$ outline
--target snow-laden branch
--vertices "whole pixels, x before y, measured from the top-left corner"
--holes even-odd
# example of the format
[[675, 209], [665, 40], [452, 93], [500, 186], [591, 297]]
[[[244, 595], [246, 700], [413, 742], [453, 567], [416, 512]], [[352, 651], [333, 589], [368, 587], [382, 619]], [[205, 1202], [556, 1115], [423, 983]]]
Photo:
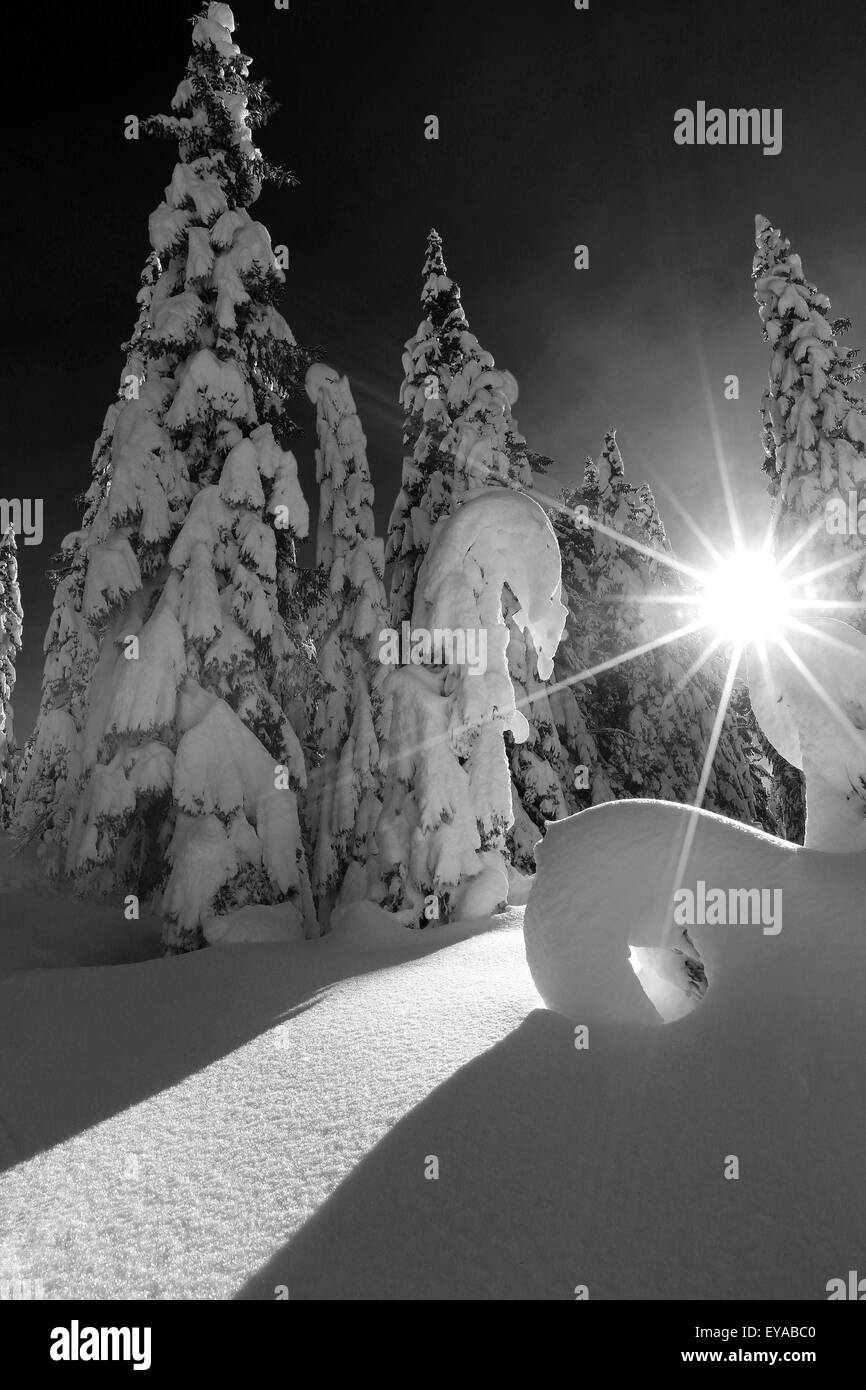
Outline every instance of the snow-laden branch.
[[483, 667], [453, 659], [445, 665], [411, 666], [391, 672], [388, 682], [393, 711], [388, 753], [388, 783], [377, 835], [383, 899], [392, 907], [408, 911], [416, 922], [424, 909], [446, 918], [477, 916], [492, 910], [505, 899], [505, 832], [513, 820], [510, 777], [502, 735], [508, 729], [518, 741], [526, 737], [529, 725], [517, 708], [507, 660], [508, 629], [503, 612], [503, 591], [506, 584], [521, 605], [513, 620], [533, 637], [541, 676], [549, 676], [568, 612], [561, 601], [560, 551], [551, 523], [542, 508], [526, 495], [510, 489], [488, 488], [471, 493], [453, 514], [439, 519], [418, 576], [412, 630], [478, 635], [474, 649], [487, 652]]

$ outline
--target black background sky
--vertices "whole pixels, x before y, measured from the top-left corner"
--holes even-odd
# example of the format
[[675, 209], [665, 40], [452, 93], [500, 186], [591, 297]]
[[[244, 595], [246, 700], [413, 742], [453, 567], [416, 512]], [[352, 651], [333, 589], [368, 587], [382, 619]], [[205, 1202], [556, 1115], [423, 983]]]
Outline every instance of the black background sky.
[[[287, 13], [265, 0], [236, 0], [236, 39], [283, 108], [256, 139], [268, 158], [294, 169], [300, 187], [265, 191], [253, 211], [292, 256], [283, 310], [299, 341], [323, 345], [328, 361], [349, 374], [367, 435], [382, 529], [399, 485], [401, 352], [419, 320], [420, 271], [428, 227], [437, 225], [473, 331], [521, 386], [516, 415], [530, 446], [558, 461], [551, 489], [581, 476], [585, 454], [598, 453], [605, 428], [616, 426], [629, 477], [653, 484], [673, 545], [684, 558], [698, 559], [701, 549], [668, 499], [666, 486], [722, 548], [729, 538], [711, 425], [712, 406], [745, 529], [757, 539], [767, 520], [757, 412], [768, 364], [750, 281], [754, 213], [764, 212], [802, 254], [805, 272], [855, 324], [849, 343], [866, 342], [866, 178], [864, 172], [866, 9], [861, 0], [763, 5], [732, 0], [679, 0], [661, 5], [596, 0], [582, 13], [568, 0], [382, 0], [293, 0]], [[125, 141], [124, 115], [166, 111], [187, 61], [195, 2], [75, 7], [47, 2], [27, 9], [5, 47], [22, 89], [5, 108], [2, 333], [3, 414], [0, 495], [44, 498], [46, 539], [37, 547], [19, 546], [26, 629], [16, 704], [16, 732], [26, 736], [35, 715], [51, 590], [43, 572], [64, 534], [79, 524], [73, 496], [89, 484], [91, 451], [123, 366], [119, 347], [133, 328], [139, 273], [148, 251], [147, 219], [172, 175], [174, 145], [160, 140]], [[700, 101], [720, 107], [782, 107], [784, 148], [775, 158], [754, 147], [677, 147], [673, 111]], [[297, 409], [305, 434], [295, 445], [308, 498], [314, 503], [312, 411], [305, 401]], [[740, 401], [723, 400], [727, 373], [740, 376]], [[590, 270], [573, 269], [576, 243], [590, 246]], [[440, 117], [440, 141], [423, 139], [426, 114]]]

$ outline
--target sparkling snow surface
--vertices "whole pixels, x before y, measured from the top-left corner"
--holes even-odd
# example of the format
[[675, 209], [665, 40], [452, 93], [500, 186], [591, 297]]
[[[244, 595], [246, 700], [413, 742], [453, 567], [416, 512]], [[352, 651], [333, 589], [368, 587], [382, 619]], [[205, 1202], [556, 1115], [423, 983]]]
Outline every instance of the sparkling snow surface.
[[[591, 1020], [588, 1050], [576, 1050], [573, 1022], [540, 1006], [525, 960], [520, 908], [496, 919], [416, 933], [395, 926], [373, 907], [353, 907], [338, 915], [333, 935], [316, 942], [230, 947], [167, 960], [143, 958], [157, 949], [158, 925], [123, 921], [120, 908], [84, 906], [45, 892], [25, 864], [3, 860], [0, 886], [0, 1155], [0, 1276], [41, 1279], [48, 1298], [272, 1298], [283, 1284], [292, 1299], [573, 1298], [576, 1284], [587, 1284], [590, 1298], [826, 1298], [826, 1281], [855, 1267], [862, 1255], [863, 1011], [866, 971], [859, 869], [853, 856], [821, 855], [822, 870], [800, 876], [776, 938], [742, 927], [693, 930], [711, 982], [705, 999], [688, 1018], [662, 1027]], [[576, 910], [599, 894], [599, 882], [627, 884], [635, 804], [586, 812], [584, 824], [606, 822], [605, 855], [551, 860]], [[739, 1156], [740, 1179], [724, 1179], [726, 1156]], [[792, 870], [819, 857], [792, 849]], [[424, 1177], [432, 1155], [439, 1159], [439, 1180]], [[660, 824], [668, 849], [678, 826]]]

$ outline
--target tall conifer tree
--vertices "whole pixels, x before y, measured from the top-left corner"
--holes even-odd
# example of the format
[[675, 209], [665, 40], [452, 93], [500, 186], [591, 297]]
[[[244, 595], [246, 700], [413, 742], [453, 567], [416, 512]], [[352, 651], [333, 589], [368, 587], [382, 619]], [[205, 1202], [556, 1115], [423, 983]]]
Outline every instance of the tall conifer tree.
[[[297, 803], [306, 775], [302, 747], [286, 712], [312, 677], [313, 653], [299, 604], [294, 542], [307, 532], [308, 516], [293, 455], [281, 445], [291, 428], [286, 402], [308, 366], [275, 302], [284, 280], [266, 229], [249, 215], [265, 177], [285, 184], [292, 177], [266, 163], [252, 138], [272, 108], [262, 84], [249, 80], [250, 61], [233, 41], [234, 19], [228, 5], [211, 3], [194, 21], [192, 54], [168, 115], [148, 119], [143, 129], [178, 141], [178, 160], [164, 200], [150, 217], [151, 248], [120, 401], [108, 411], [82, 529], [68, 548], [72, 574], [50, 632], [46, 683], [63, 685], [62, 723], [82, 725], [62, 735], [75, 747], [49, 813], [64, 867], [82, 890], [159, 894], [169, 951], [192, 949], [205, 939], [209, 919], [250, 902], [285, 902], [311, 930], [313, 911]], [[44, 699], [32, 767], [41, 768], [57, 717]], [[38, 769], [23, 792], [25, 815], [42, 786]]]
[[[417, 576], [438, 519], [449, 514], [480, 487], [497, 486], [529, 491], [534, 471], [543, 472], [551, 460], [529, 451], [512, 415], [518, 387], [512, 374], [497, 368], [493, 357], [469, 329], [459, 288], [446, 270], [439, 234], [430, 232], [423, 272], [422, 307], [425, 316], [404, 352], [405, 379], [400, 397], [407, 413], [403, 445], [412, 445], [412, 454], [404, 457], [403, 484], [390, 523], [387, 555], [394, 563], [391, 579], [391, 620], [395, 627], [411, 618]], [[532, 636], [511, 621], [519, 605], [506, 593], [505, 612], [510, 631], [509, 664], [518, 703], [529, 725], [526, 740], [519, 744], [506, 735], [512, 777], [514, 822], [509, 832], [509, 849], [518, 868], [534, 870], [533, 846], [543, 834], [545, 822], [566, 814], [568, 807], [559, 780], [558, 767], [564, 762], [543, 683], [539, 678]]]
[[[752, 271], [764, 339], [771, 347], [769, 381], [762, 398], [764, 462], [772, 504], [774, 548], [779, 561], [795, 546], [800, 549], [787, 568], [788, 579], [812, 575], [808, 582], [797, 587], [800, 598], [848, 603], [851, 607], [830, 613], [866, 631], [866, 519], [863, 533], [849, 521], [866, 497], [866, 416], [861, 399], [849, 390], [863, 372], [854, 350], [841, 348], [838, 340], [851, 326], [847, 319], [830, 317], [830, 300], [804, 277], [800, 256], [791, 251], [790, 242], [762, 216], [756, 216], [756, 248]], [[802, 844], [805, 832], [805, 794], [803, 776], [767, 744], [764, 748], [774, 775], [770, 804], [779, 834]]]

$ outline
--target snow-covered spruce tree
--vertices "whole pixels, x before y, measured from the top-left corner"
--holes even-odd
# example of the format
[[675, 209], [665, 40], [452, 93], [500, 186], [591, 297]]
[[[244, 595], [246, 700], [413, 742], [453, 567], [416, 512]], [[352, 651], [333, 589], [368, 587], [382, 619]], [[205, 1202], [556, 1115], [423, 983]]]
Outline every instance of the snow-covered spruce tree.
[[209, 920], [243, 904], [287, 902], [289, 916], [312, 927], [314, 917], [296, 800], [305, 780], [304, 753], [286, 712], [311, 676], [312, 651], [303, 614], [297, 613], [294, 538], [305, 535], [309, 519], [294, 458], [278, 441], [288, 428], [287, 397], [307, 365], [274, 302], [283, 281], [266, 229], [249, 216], [264, 177], [288, 178], [265, 163], [252, 141], [252, 126], [265, 120], [270, 106], [261, 86], [248, 79], [249, 62], [232, 40], [234, 21], [228, 5], [212, 4], [194, 21], [192, 57], [168, 115], [151, 118], [143, 129], [178, 139], [179, 158], [164, 201], [150, 217], [150, 239], [159, 272], [131, 343], [142, 377], [111, 425], [110, 459], [80, 546], [84, 571], [80, 611], [98, 650], [88, 689], [75, 810], [64, 863], [81, 890], [160, 893], [168, 951], [200, 946]]
[[[861, 531], [849, 523], [866, 497], [866, 413], [861, 399], [848, 389], [862, 374], [855, 350], [840, 348], [838, 339], [851, 326], [847, 319], [829, 319], [830, 300], [804, 277], [800, 257], [791, 251], [789, 242], [760, 215], [756, 217], [756, 252], [753, 264], [753, 277], [764, 337], [772, 349], [768, 384], [762, 400], [764, 463], [772, 504], [774, 548], [780, 560], [810, 529], [814, 533], [788, 568], [791, 578], [823, 570], [798, 590], [802, 598], [853, 603], [856, 607], [835, 613], [860, 630], [866, 632], [866, 520]], [[805, 800], [802, 774], [767, 745], [776, 786], [771, 801], [780, 834], [802, 844], [805, 830]]]
[[793, 578], [836, 563], [836, 568], [815, 578], [802, 589], [807, 598], [849, 601], [859, 609], [844, 613], [844, 620], [866, 631], [866, 519], [862, 531], [848, 528], [848, 504], [852, 493], [856, 504], [866, 499], [866, 412], [862, 399], [849, 389], [863, 373], [855, 350], [839, 348], [838, 339], [851, 325], [846, 319], [829, 320], [830, 301], [804, 278], [800, 257], [790, 250], [790, 243], [761, 216], [757, 217], [753, 276], [763, 335], [772, 350], [768, 384], [762, 399], [764, 464], [773, 511], [774, 545], [779, 559], [811, 529], [814, 535], [789, 567]]
[[[566, 779], [571, 800], [581, 809], [603, 801], [641, 794], [627, 776], [633, 764], [634, 736], [628, 725], [630, 678], [627, 665], [576, 683], [573, 678], [646, 641], [646, 618], [639, 601], [661, 581], [656, 573], [649, 575], [650, 562], [629, 547], [578, 519], [581, 510], [589, 522], [605, 526], [643, 544], [649, 544], [646, 531], [651, 519], [639, 490], [627, 483], [614, 430], [606, 435], [599, 464], [587, 458], [582, 488], [565, 490], [561, 496], [566, 510], [553, 510], [552, 518], [563, 556], [563, 591], [570, 611], [566, 634], [557, 654], [555, 675], [561, 686], [550, 699], [554, 715], [575, 776]], [[658, 549], [667, 549], [662, 538], [655, 536]]]
[[326, 598], [312, 611], [311, 624], [324, 686], [314, 717], [314, 743], [322, 761], [310, 775], [305, 809], [315, 846], [312, 864], [312, 884], [322, 927], [327, 927], [333, 902], [342, 889], [348, 898], [363, 897], [366, 889], [365, 868], [382, 803], [383, 684], [385, 672], [378, 659], [378, 636], [387, 622], [383, 541], [375, 536], [374, 495], [366, 453], [366, 440], [347, 378], [320, 362], [308, 369], [305, 389], [316, 407], [318, 445], [316, 456], [320, 501], [315, 560], [325, 579]]
[[404, 453], [401, 489], [389, 522], [385, 559], [393, 565], [390, 581], [390, 619], [394, 627], [411, 618], [417, 574], [429, 544], [432, 529], [439, 517], [450, 512], [453, 483], [453, 459], [443, 449], [443, 442], [453, 422], [446, 401], [455, 373], [463, 363], [462, 334], [469, 332], [458, 285], [448, 276], [438, 232], [431, 228], [427, 242], [421, 300], [423, 318], [412, 338], [407, 341], [403, 355], [404, 379], [400, 399], [406, 415], [403, 436]]
[[518, 391], [512, 374], [496, 370], [494, 360], [469, 329], [458, 284], [448, 275], [439, 234], [432, 228], [427, 241], [421, 301], [424, 316], [413, 337], [407, 341], [403, 355], [404, 377], [400, 398], [405, 414], [402, 486], [390, 518], [385, 559], [393, 565], [390, 586], [391, 623], [395, 627], [411, 617], [416, 579], [437, 519], [452, 510], [457, 496], [491, 481], [515, 487], [531, 487], [532, 468], [542, 471], [551, 461], [544, 456], [530, 453], [512, 418], [510, 409]]
[[[470, 333], [460, 335], [465, 352], [463, 365], [454, 373], [446, 401], [453, 416], [453, 425], [442, 441], [441, 452], [453, 454], [452, 510], [473, 488], [495, 486], [524, 490], [533, 487], [533, 465], [538, 456], [530, 456], [512, 414], [519, 390], [513, 374], [496, 370], [493, 359]], [[543, 681], [540, 677], [532, 633], [513, 621], [519, 602], [506, 589], [504, 611], [509, 630], [508, 663], [517, 703], [527, 725], [522, 741], [517, 741], [506, 731], [506, 746], [512, 775], [514, 820], [508, 834], [509, 853], [514, 866], [525, 872], [534, 872], [534, 846], [543, 835], [546, 823], [569, 813], [560, 778], [565, 762]]]
[[592, 727], [601, 724], [598, 715], [598, 676], [575, 682], [573, 676], [596, 667], [604, 658], [601, 654], [608, 640], [607, 625], [594, 589], [595, 545], [593, 531], [583, 518], [588, 517], [590, 504], [596, 507], [594, 462], [589, 457], [586, 462], [587, 490], [571, 488], [561, 489], [557, 504], [546, 506], [562, 556], [563, 599], [569, 611], [566, 628], [555, 658], [552, 688], [548, 698], [564, 764], [559, 776], [571, 812], [614, 798]]
[[[371, 877], [378, 879], [374, 895], [411, 925], [483, 915], [503, 904], [507, 891], [506, 833], [512, 818], [511, 782], [502, 734], [507, 728], [519, 741], [527, 732], [527, 722], [516, 706], [507, 662], [508, 628], [502, 607], [506, 584], [520, 605], [513, 621], [531, 631], [542, 676], [548, 676], [567, 613], [560, 600], [560, 559], [555, 536], [542, 507], [517, 490], [484, 488], [469, 493], [454, 513], [439, 520], [418, 576], [411, 631], [428, 635], [428, 649], [413, 644], [413, 664], [392, 669], [385, 684], [392, 711], [386, 755], [387, 774], [384, 805], [375, 836], [378, 852], [371, 861]], [[460, 633], [468, 645], [465, 652], [436, 652], [436, 633]]]
[[37, 841], [40, 861], [52, 879], [61, 872], [71, 818], [78, 800], [83, 734], [90, 680], [98, 652], [96, 637], [82, 610], [87, 569], [87, 541], [108, 490], [115, 430], [125, 401], [137, 399], [144, 374], [144, 362], [138, 350], [139, 339], [148, 326], [151, 297], [160, 273], [159, 257], [151, 250], [140, 278], [139, 316], [130, 342], [124, 345], [126, 357], [116, 401], [110, 403], [92, 455], [92, 481], [86, 493], [78, 499], [84, 510], [80, 529], [65, 537], [48, 573], [54, 585], [53, 610], [44, 643], [45, 660], [39, 713], [26, 764], [21, 766], [16, 811], [17, 828], [24, 839]]
[[12, 819], [18, 758], [14, 737], [14, 727], [12, 701], [16, 678], [15, 663], [22, 644], [23, 617], [18, 579], [16, 547], [14, 532], [11, 527], [0, 538], [0, 830], [8, 829]]
[[[598, 765], [590, 768], [585, 803], [645, 796], [687, 803], [695, 798], [724, 685], [724, 669], [717, 658], [698, 665], [707, 638], [699, 634], [679, 638], [598, 674], [586, 691], [575, 681], [577, 735], [571, 733], [557, 692], [554, 704], [570, 754], [585, 765], [594, 740]], [[614, 430], [608, 432], [599, 462], [587, 464], [582, 489], [569, 495], [569, 505], [586, 507], [590, 522], [591, 551], [585, 539], [566, 551], [564, 589], [572, 613], [557, 675], [566, 680], [656, 639], [688, 622], [687, 589], [668, 562], [673, 555], [650, 488], [628, 484]], [[735, 714], [729, 709], [725, 714], [703, 805], [749, 824], [757, 819], [751, 772], [741, 744]], [[625, 543], [628, 538], [659, 554], [658, 560], [642, 554]], [[659, 596], [673, 602], [652, 603]]]
[[[403, 445], [413, 451], [404, 457], [403, 484], [390, 522], [387, 557], [394, 562], [391, 580], [391, 622], [396, 627], [411, 615], [416, 577], [438, 518], [451, 512], [467, 493], [482, 485], [531, 489], [533, 472], [543, 472], [551, 460], [529, 451], [511, 412], [517, 396], [517, 383], [511, 373], [496, 369], [494, 360], [470, 331], [457, 285], [446, 272], [440, 235], [430, 232], [423, 272], [422, 307], [426, 315], [404, 353], [405, 378], [400, 398], [407, 414]], [[515, 822], [508, 841], [517, 867], [531, 871], [534, 867], [532, 847], [544, 831], [545, 821], [565, 814], [567, 809], [555, 766], [561, 759], [557, 736], [538, 674], [531, 636], [511, 624], [509, 661], [519, 703], [530, 725], [526, 741], [519, 746], [508, 740], [515, 791]], [[512, 597], [506, 597], [506, 618], [516, 607]]]

